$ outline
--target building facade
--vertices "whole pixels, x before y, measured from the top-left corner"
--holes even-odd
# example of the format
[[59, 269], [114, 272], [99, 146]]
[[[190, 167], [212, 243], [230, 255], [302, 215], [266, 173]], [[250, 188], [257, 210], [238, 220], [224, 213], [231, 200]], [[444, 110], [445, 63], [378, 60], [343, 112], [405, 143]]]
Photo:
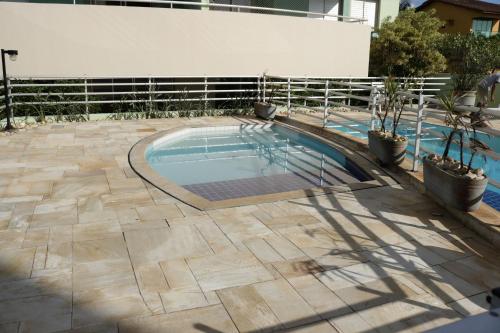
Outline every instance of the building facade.
[[435, 10], [437, 17], [443, 21], [442, 33], [468, 33], [472, 32], [476, 34], [483, 35], [488, 37], [497, 34], [499, 30], [500, 12], [500, 5], [476, 0], [428, 0], [420, 6], [416, 10], [425, 11]]

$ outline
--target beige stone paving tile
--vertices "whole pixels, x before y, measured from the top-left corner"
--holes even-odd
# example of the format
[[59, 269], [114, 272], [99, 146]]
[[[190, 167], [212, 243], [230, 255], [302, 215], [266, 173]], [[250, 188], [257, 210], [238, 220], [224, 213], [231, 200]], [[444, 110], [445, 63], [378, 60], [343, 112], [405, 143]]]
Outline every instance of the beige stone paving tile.
[[160, 294], [169, 290], [169, 288], [165, 277], [159, 265], [157, 264], [152, 264], [147, 266], [142, 266], [135, 270], [135, 274], [141, 294], [147, 306], [153, 314], [158, 314], [165, 313], [165, 309], [164, 309]]
[[337, 317], [352, 312], [351, 308], [347, 305], [341, 299], [318, 280], [311, 273], [306, 275], [287, 277], [287, 280], [298, 293], [314, 310], [321, 318], [326, 319]]
[[396, 273], [399, 271], [410, 271], [427, 268], [433, 265], [440, 264], [448, 261], [436, 253], [431, 251], [426, 247], [417, 244], [413, 242], [405, 242], [399, 244], [364, 252], [363, 253], [369, 260], [376, 263], [385, 269]]
[[256, 218], [253, 216], [247, 215], [249, 216], [232, 216], [218, 217], [214, 219], [216, 223], [229, 239], [234, 243], [238, 243], [250, 238], [261, 237], [272, 234], [272, 231]]
[[136, 223], [140, 221], [139, 216], [135, 208], [127, 207], [123, 208], [118, 208], [113, 210], [115, 210], [119, 220], [120, 224], [127, 224]]
[[284, 258], [275, 251], [264, 239], [260, 238], [253, 238], [255, 239], [250, 239], [243, 242], [247, 247], [261, 262], [265, 263], [269, 263], [276, 262], [284, 260]]
[[170, 229], [164, 228], [135, 230], [125, 232], [125, 236], [132, 261], [135, 267], [145, 264], [174, 259], [200, 256], [204, 256], [212, 254], [211, 250], [197, 229], [193, 226], [175, 226]]
[[178, 225], [199, 225], [201, 226], [205, 224], [211, 224], [218, 228], [214, 223], [212, 218], [206, 214], [202, 215], [190, 215], [183, 217], [176, 218], [170, 219], [168, 221], [169, 225], [173, 226]]
[[11, 281], [13, 280], [26, 279], [30, 277], [36, 248], [27, 248], [25, 249], [3, 249], [0, 252], [0, 282]]
[[54, 226], [50, 227], [49, 238], [49, 244], [53, 243], [57, 243], [72, 242], [73, 238], [73, 226], [71, 225], [61, 225], [59, 226]]
[[487, 293], [481, 293], [476, 295], [458, 300], [454, 302], [449, 303], [448, 306], [449, 306], [459, 313], [464, 316], [468, 316], [475, 315], [489, 311], [490, 306], [488, 302], [486, 301]]
[[121, 224], [121, 228], [122, 232], [127, 232], [148, 229], [160, 229], [162, 228], [170, 230], [169, 225], [166, 220], [141, 220], [134, 223]]
[[88, 241], [74, 242], [73, 246], [74, 256], [74, 264], [95, 262], [107, 260], [121, 260], [128, 261], [129, 258], [125, 242], [122, 236], [119, 236], [107, 239], [93, 240]]
[[261, 265], [260, 261], [249, 251], [228, 250], [218, 254], [197, 258], [191, 258], [187, 260], [189, 266], [195, 277], [204, 274], [212, 272], [218, 272], [232, 270], [244, 267]]
[[357, 312], [364, 320], [381, 332], [423, 332], [433, 328], [448, 324], [461, 318], [459, 314], [450, 308], [431, 296], [424, 294], [416, 297], [388, 303]]
[[44, 245], [47, 245], [49, 238], [49, 229], [50, 228], [46, 227], [45, 228], [27, 229], [25, 237], [22, 246], [26, 248], [31, 247], [36, 247]]
[[17, 321], [22, 321], [20, 328], [20, 332], [49, 332], [71, 328], [71, 299], [64, 296], [52, 295], [39, 296], [17, 299], [7, 300], [0, 303], [0, 322]]
[[76, 242], [81, 241], [103, 239], [119, 237], [122, 235], [121, 225], [117, 222], [112, 223], [104, 222], [102, 223], [97, 223], [77, 224], [73, 226], [73, 240]]
[[119, 218], [117, 212], [112, 208], [105, 208], [103, 203], [99, 196], [92, 196], [88, 197], [82, 197], [78, 199], [78, 222], [82, 224], [85, 223], [108, 222], [118, 222]]
[[[212, 220], [206, 221], [200, 223], [196, 223], [196, 227], [199, 231], [214, 253], [220, 253], [224, 251], [235, 249], [235, 246]], [[192, 219], [195, 217], [188, 217], [185, 219]], [[200, 217], [196, 217], [197, 221]]]
[[56, 181], [53, 186], [52, 193], [52, 198], [76, 198], [86, 196], [105, 194], [110, 192], [109, 186], [105, 176], [90, 176], [92, 177], [65, 178], [61, 181]]
[[15, 229], [11, 229], [1, 230], [0, 233], [0, 249], [18, 248], [22, 247], [23, 241], [24, 238], [26, 234], [26, 229], [17, 228]]
[[419, 288], [411, 282], [406, 285], [405, 280], [397, 277], [387, 277], [382, 279], [370, 281], [356, 286], [338, 289], [335, 290], [335, 294], [339, 296], [343, 301], [356, 311], [362, 310], [397, 300], [421, 295], [425, 293], [424, 289]]
[[[21, 176], [17, 179], [21, 182], [25, 182], [48, 181], [57, 181], [63, 179], [63, 177], [64, 171], [60, 170], [50, 171], [44, 171], [40, 169], [33, 169], [31, 170], [25, 170], [25, 171], [22, 176]], [[36, 200], [28, 200], [31, 201], [38, 201]]]
[[319, 265], [325, 270], [331, 270], [354, 265], [366, 262], [369, 260], [360, 252], [345, 252], [337, 254], [334, 253], [325, 255], [314, 258], [315, 262]]
[[103, 324], [84, 326], [83, 327], [74, 329], [66, 330], [58, 332], [59, 333], [118, 333], [118, 327], [117, 323], [105, 323]]
[[[125, 158], [125, 160], [122, 169], [124, 173], [127, 178], [135, 178], [139, 177], [135, 171], [131, 168], [128, 162], [128, 158]], [[119, 164], [121, 164], [120, 162]]]
[[174, 289], [167, 291], [160, 294], [161, 300], [165, 309], [167, 313], [179, 311], [192, 309], [201, 307], [205, 307], [209, 305], [207, 300], [204, 294], [201, 290], [195, 291], [177, 290]]
[[402, 276], [430, 294], [446, 303], [479, 293], [486, 290], [484, 287], [470, 283], [438, 265], [430, 268], [406, 273]]
[[273, 275], [267, 271], [265, 267], [261, 265], [257, 265], [253, 266], [248, 266], [225, 271], [213, 272], [209, 272], [195, 276], [196, 277], [202, 290], [206, 292], [237, 286], [240, 286], [274, 279]]
[[237, 333], [238, 331], [223, 306], [219, 305], [212, 306], [166, 314], [156, 316], [132, 318], [120, 321], [119, 324], [119, 331], [122, 333], [135, 333], [140, 331], [142, 333], [176, 332], [191, 333], [198, 333], [201, 331], [207, 331], [230, 333]]
[[47, 258], [47, 247], [46, 245], [44, 246], [40, 246], [36, 248], [36, 250], [33, 263], [33, 270], [40, 270], [45, 269], [45, 265]]
[[358, 285], [383, 278], [388, 277], [389, 273], [374, 263], [368, 262], [369, 263], [364, 263], [341, 268], [336, 270], [332, 270], [316, 273], [315, 276], [324, 284], [333, 291], [340, 289]]
[[263, 237], [266, 241], [269, 244], [283, 257], [288, 260], [298, 259], [306, 257], [306, 254], [297, 247], [286, 238], [276, 234], [273, 234]]
[[196, 216], [207, 216], [207, 214], [206, 212], [190, 206], [185, 204], [181, 202], [177, 203], [176, 204], [176, 205], [181, 211], [183, 215], [187, 217]]
[[138, 292], [137, 294], [124, 296], [116, 298], [106, 298], [91, 302], [75, 304], [72, 319], [72, 326], [76, 328], [83, 326], [100, 323], [117, 321], [123, 318], [127, 318], [135, 316], [151, 315], [151, 311], [147, 308]]
[[460, 241], [450, 237], [445, 237], [439, 234], [436, 234], [429, 237], [420, 237], [414, 242], [437, 254], [441, 257], [447, 260], [455, 260], [463, 258], [469, 256], [473, 254], [470, 249], [465, 242], [460, 242]]
[[282, 327], [280, 322], [269, 306], [259, 293], [251, 286], [240, 287], [225, 289], [217, 291], [217, 293], [228, 313], [240, 332], [270, 332]]
[[8, 300], [47, 295], [56, 294], [60, 296], [65, 296], [71, 298], [72, 291], [71, 274], [70, 270], [57, 275], [42, 276], [28, 279], [26, 279], [11, 281], [0, 283], [0, 303]]
[[141, 190], [139, 191], [126, 192], [124, 191], [116, 191], [111, 194], [104, 194], [100, 197], [103, 201], [105, 207], [113, 207], [130, 208], [131, 205], [139, 205], [144, 206], [153, 204], [152, 198], [147, 190]]
[[36, 202], [23, 202], [21, 203], [16, 203], [9, 222], [9, 228], [23, 228], [28, 227], [32, 217], [36, 204]]
[[258, 216], [255, 214], [268, 228], [275, 230], [288, 227], [297, 226], [316, 225], [320, 223], [318, 219], [311, 215], [291, 215], [276, 217], [271, 217], [269, 218]]
[[294, 327], [318, 321], [320, 318], [313, 309], [292, 287], [285, 279], [280, 279], [254, 284], [252, 286], [265, 301], [280, 321], [284, 327]]
[[69, 212], [62, 212], [42, 214], [34, 214], [30, 222], [30, 227], [42, 227], [60, 225], [67, 225], [76, 224], [78, 220], [77, 213], [77, 208]]
[[341, 315], [340, 317], [329, 319], [329, 321], [339, 332], [344, 333], [367, 333], [365, 332], [375, 333], [379, 332], [362, 318], [357, 312]]
[[316, 261], [306, 257], [305, 258], [287, 261], [274, 262], [272, 265], [276, 268], [283, 277], [287, 278], [291, 277], [295, 277], [322, 272], [325, 271]]
[[211, 216], [212, 218], [216, 219], [220, 218], [223, 219], [233, 217], [231, 218], [251, 217], [255, 217], [251, 214], [259, 210], [259, 208], [255, 205], [246, 205], [248, 206], [243, 206], [227, 208], [207, 211], [207, 214]]
[[118, 180], [118, 179], [115, 180], [108, 177], [109, 183], [109, 187], [111, 191], [128, 190], [128, 191], [137, 190], [141, 190], [145, 189], [145, 186], [141, 178], [123, 178]]
[[480, 288], [490, 289], [498, 287], [498, 284], [500, 280], [500, 270], [499, 266], [490, 263], [476, 256], [472, 256], [456, 261], [452, 261], [444, 263], [441, 266], [445, 269], [471, 284]]
[[159, 263], [159, 264], [168, 284], [170, 289], [175, 289], [181, 291], [188, 291], [196, 292], [200, 291], [198, 283], [186, 261], [183, 259], [176, 259], [178, 260], [163, 261]]
[[163, 205], [154, 205], [141, 207], [137, 207], [137, 211], [141, 220], [154, 220], [169, 219], [185, 217], [175, 204], [165, 204]]
[[341, 333], [336, 329], [327, 321], [321, 321], [313, 323], [297, 327], [289, 328], [281, 330], [278, 332], [289, 333]]
[[55, 242], [49, 244], [47, 250], [47, 256], [46, 260], [45, 267], [49, 269], [54, 268], [66, 268], [71, 267], [73, 260], [73, 248], [71, 242]]
[[105, 260], [105, 261], [77, 264], [73, 266], [73, 288], [75, 292], [117, 286], [131, 286], [136, 285], [136, 279], [131, 265], [129, 261], [121, 260]]
[[19, 328], [19, 333], [38, 332], [50, 332], [59, 331], [62, 329], [66, 329], [71, 327], [71, 313], [62, 313], [58, 314], [55, 314], [51, 316], [45, 316], [31, 320], [22, 321]]

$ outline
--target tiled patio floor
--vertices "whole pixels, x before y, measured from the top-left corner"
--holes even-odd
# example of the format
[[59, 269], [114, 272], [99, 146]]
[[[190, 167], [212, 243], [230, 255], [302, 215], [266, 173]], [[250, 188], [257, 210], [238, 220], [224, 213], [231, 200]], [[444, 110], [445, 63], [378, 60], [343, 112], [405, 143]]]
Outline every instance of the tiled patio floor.
[[500, 259], [498, 252], [452, 219], [439, 207], [417, 192], [400, 186], [384, 187], [330, 195], [203, 212], [191, 208], [147, 185], [128, 166], [127, 152], [141, 137], [182, 124], [227, 124], [240, 122], [232, 118], [198, 118], [189, 120], [161, 120], [85, 123], [43, 126], [0, 139], [0, 332], [51, 332], [55, 331], [94, 332], [253, 332], [282, 330], [286, 332], [420, 332], [485, 310], [485, 291], [500, 285]]

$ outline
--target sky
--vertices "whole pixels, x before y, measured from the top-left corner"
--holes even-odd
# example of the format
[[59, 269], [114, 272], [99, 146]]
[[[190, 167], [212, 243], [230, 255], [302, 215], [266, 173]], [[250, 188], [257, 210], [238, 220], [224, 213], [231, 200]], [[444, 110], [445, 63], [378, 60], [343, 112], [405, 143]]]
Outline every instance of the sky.
[[[412, 3], [416, 6], [417, 6], [424, 2], [426, 0], [412, 0]], [[488, 2], [493, 3], [500, 4], [500, 0], [484, 0], [484, 2]]]

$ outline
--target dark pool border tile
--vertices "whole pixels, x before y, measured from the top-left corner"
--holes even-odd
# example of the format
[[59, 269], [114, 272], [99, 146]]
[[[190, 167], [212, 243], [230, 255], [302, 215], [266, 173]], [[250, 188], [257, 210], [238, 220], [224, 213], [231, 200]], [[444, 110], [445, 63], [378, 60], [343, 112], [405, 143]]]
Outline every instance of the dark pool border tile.
[[[250, 123], [240, 121], [232, 125], [226, 123], [219, 126], [215, 124], [194, 126], [181, 126], [158, 132], [142, 139], [132, 146], [128, 156], [130, 166], [140, 177], [159, 189], [185, 203], [201, 210], [206, 210], [242, 206], [269, 202], [302, 198], [333, 193], [343, 192], [397, 184], [386, 172], [354, 151], [320, 136], [283, 123], [259, 121]], [[194, 128], [219, 127], [231, 127], [234, 126], [247, 127], [280, 126], [293, 131], [305, 134], [337, 150], [348, 158], [374, 180], [345, 184], [328, 187], [319, 187], [308, 189], [283, 192], [215, 201], [211, 201], [193, 193], [160, 175], [150, 167], [145, 158], [146, 149], [150, 144], [163, 136], [187, 129]]]

